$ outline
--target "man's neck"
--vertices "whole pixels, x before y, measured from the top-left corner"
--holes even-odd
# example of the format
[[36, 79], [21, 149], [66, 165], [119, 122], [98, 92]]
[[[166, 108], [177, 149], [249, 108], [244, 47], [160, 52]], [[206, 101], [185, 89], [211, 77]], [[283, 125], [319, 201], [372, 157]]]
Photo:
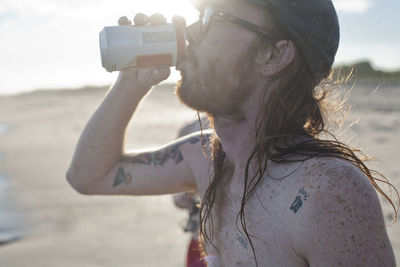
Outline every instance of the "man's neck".
[[215, 131], [219, 138], [228, 161], [231, 165], [235, 166], [235, 173], [240, 172], [241, 175], [243, 173], [248, 159], [256, 143], [256, 126], [255, 124], [258, 110], [255, 106], [249, 107], [245, 104], [244, 112], [239, 120], [235, 118], [215, 118], [214, 123]]

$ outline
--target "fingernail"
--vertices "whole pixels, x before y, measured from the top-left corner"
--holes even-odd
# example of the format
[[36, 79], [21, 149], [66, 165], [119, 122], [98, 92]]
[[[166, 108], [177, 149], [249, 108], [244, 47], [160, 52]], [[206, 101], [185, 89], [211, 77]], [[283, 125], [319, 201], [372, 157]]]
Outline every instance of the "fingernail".
[[119, 17], [118, 24], [128, 24], [129, 23], [129, 19], [125, 16], [124, 16], [120, 18]]
[[134, 22], [136, 26], [143, 26], [147, 24], [147, 21], [149, 17], [146, 15], [142, 13], [137, 13], [139, 14], [136, 14], [134, 18]]

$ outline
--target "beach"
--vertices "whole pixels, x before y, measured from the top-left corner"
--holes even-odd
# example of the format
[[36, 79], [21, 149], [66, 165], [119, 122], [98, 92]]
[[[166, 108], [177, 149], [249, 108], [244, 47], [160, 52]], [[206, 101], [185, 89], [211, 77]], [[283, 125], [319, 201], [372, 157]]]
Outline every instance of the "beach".
[[[181, 231], [188, 214], [174, 206], [170, 195], [145, 197], [115, 196], [86, 196], [78, 194], [66, 181], [65, 176], [76, 144], [84, 126], [107, 92], [107, 87], [75, 90], [51, 90], [0, 97], [0, 137], [0, 194], [0, 200], [6, 197], [0, 206], [0, 216], [11, 216], [15, 223], [1, 228], [12, 232], [16, 239], [0, 247], [0, 266], [15, 267], [30, 266], [35, 267], [94, 266], [184, 266], [186, 249], [190, 236]], [[353, 88], [350, 99], [352, 110], [349, 121], [360, 121], [344, 133], [344, 138], [361, 147], [364, 151], [380, 160], [367, 164], [372, 167], [383, 172], [396, 187], [400, 189], [399, 139], [400, 131], [400, 86], [383, 86], [376, 90], [376, 86], [358, 85]], [[197, 113], [187, 108], [178, 101], [172, 85], [163, 85], [155, 88], [141, 104], [132, 121], [127, 138], [127, 150], [158, 146], [175, 139], [179, 128], [184, 124], [197, 119]], [[392, 211], [386, 201], [382, 200], [388, 231], [398, 262], [400, 262], [400, 223], [391, 226]]]

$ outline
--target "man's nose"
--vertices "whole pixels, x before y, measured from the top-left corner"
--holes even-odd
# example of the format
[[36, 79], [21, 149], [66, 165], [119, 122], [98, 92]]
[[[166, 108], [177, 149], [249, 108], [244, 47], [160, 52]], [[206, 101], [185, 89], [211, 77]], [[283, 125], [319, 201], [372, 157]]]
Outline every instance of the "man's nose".
[[202, 26], [200, 21], [198, 21], [190, 25], [186, 28], [186, 32], [187, 40], [189, 41], [189, 45], [192, 44], [197, 44], [201, 41], [202, 37]]

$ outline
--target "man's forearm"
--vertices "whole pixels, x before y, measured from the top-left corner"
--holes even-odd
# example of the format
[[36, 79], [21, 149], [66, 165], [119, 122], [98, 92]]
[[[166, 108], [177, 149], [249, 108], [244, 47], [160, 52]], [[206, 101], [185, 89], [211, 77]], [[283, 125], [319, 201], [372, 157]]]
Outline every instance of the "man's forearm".
[[71, 185], [79, 191], [84, 191], [86, 187], [96, 180], [104, 176], [119, 159], [123, 152], [125, 132], [127, 126], [136, 108], [140, 101], [149, 89], [141, 86], [134, 86], [135, 82], [121, 75], [120, 76], [100, 106], [90, 119], [83, 132], [80, 138], [70, 167], [67, 174], [67, 178]]

